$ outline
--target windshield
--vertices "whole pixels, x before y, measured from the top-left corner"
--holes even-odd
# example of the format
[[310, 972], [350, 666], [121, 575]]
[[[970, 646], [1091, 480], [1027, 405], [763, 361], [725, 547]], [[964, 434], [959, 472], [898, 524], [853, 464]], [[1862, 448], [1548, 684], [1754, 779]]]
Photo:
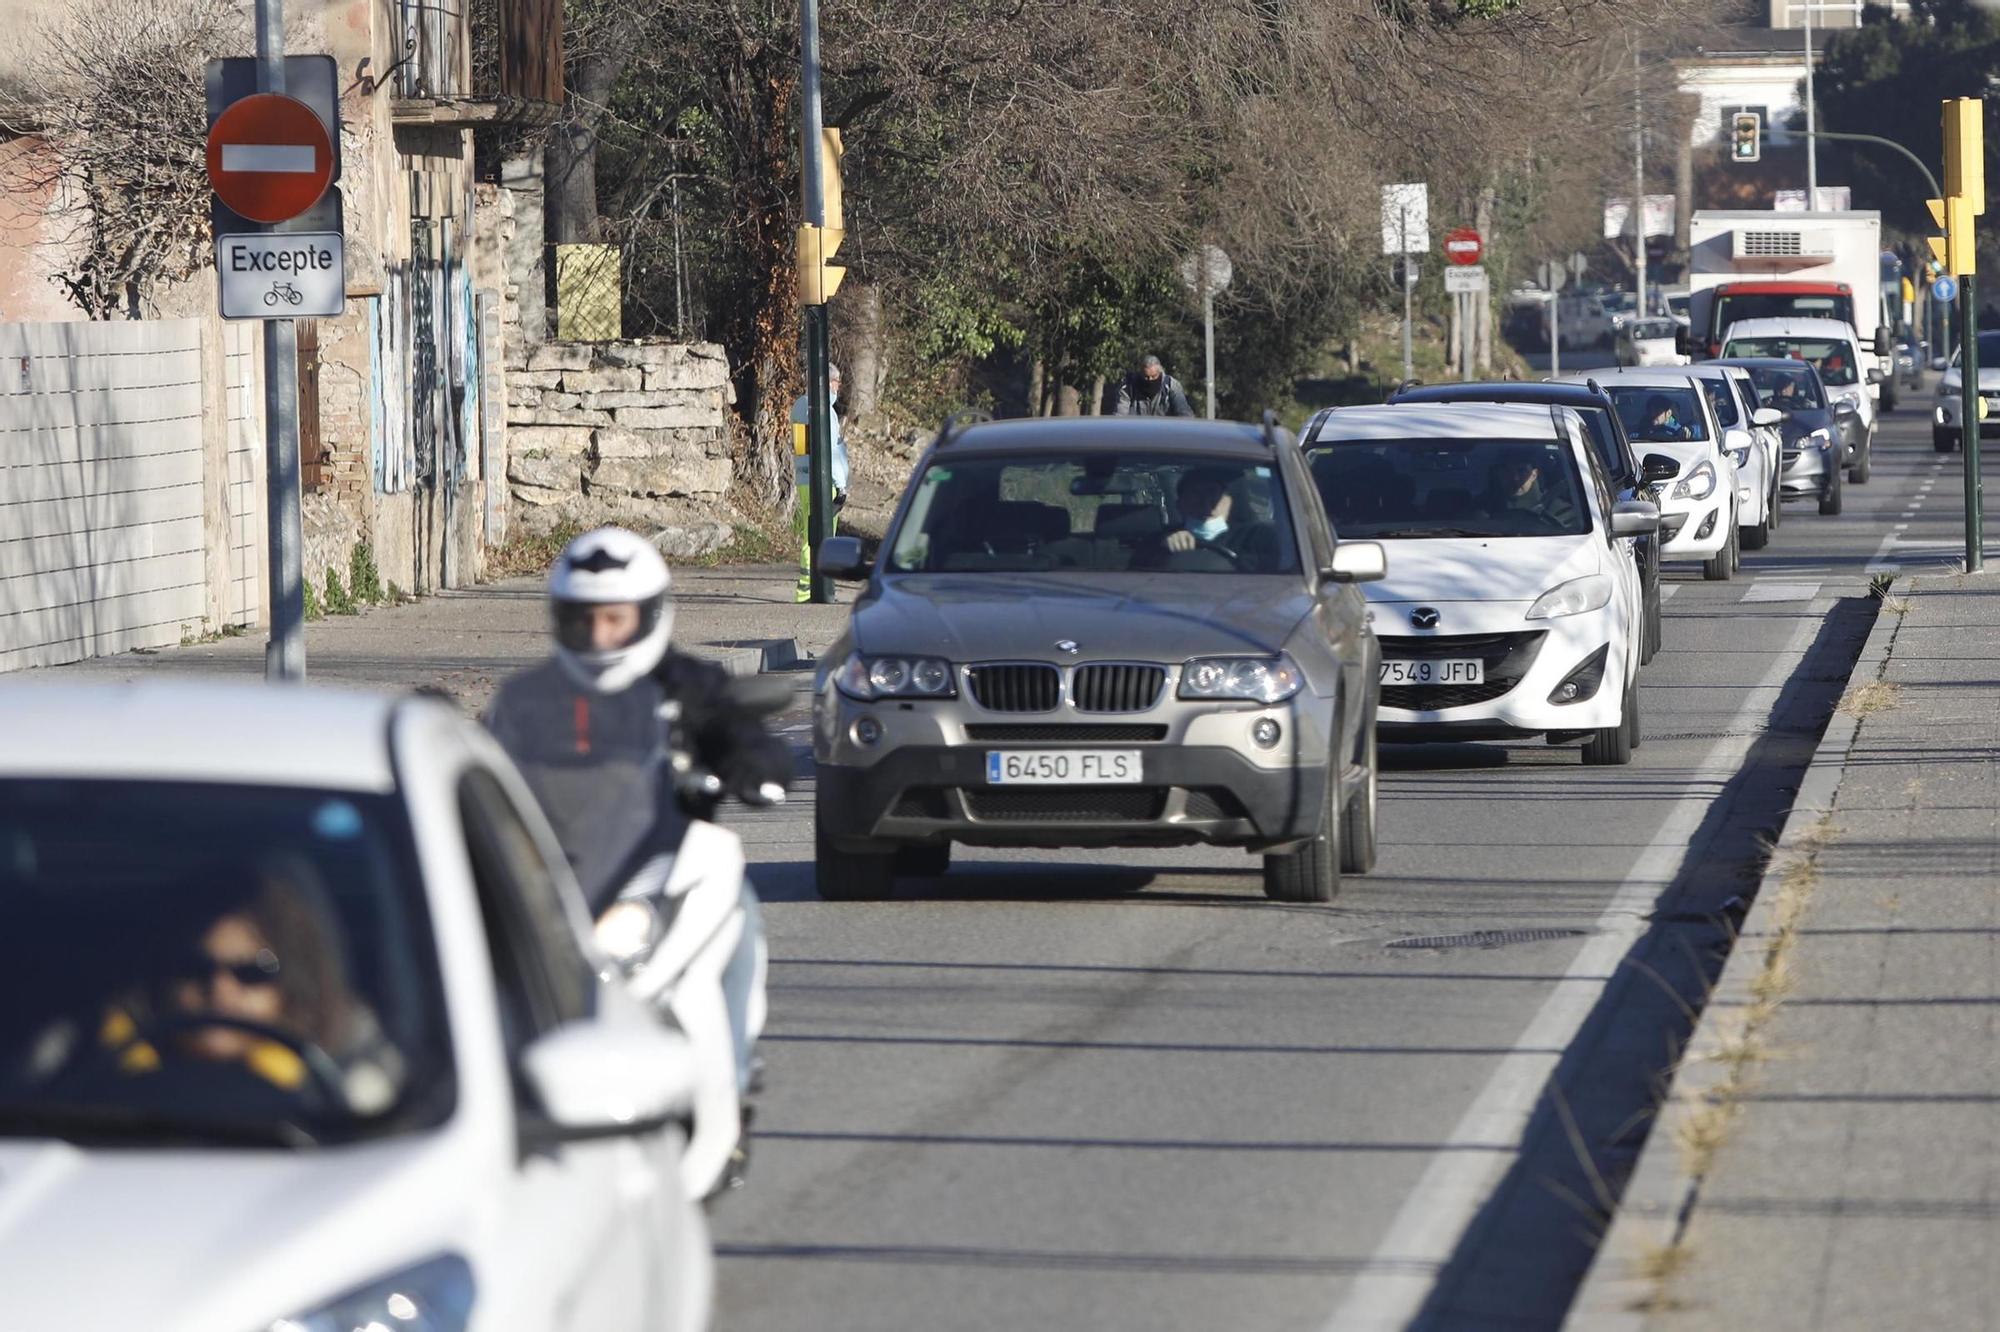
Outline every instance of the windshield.
[[1093, 453], [1084, 457], [1041, 455], [934, 460], [915, 485], [908, 511], [895, 537], [888, 569], [897, 573], [1167, 570], [1194, 573], [1274, 574], [1299, 572], [1300, 559], [1288, 506], [1273, 465], [1176, 453]]
[[1752, 366], [1748, 368], [1760, 405], [1787, 412], [1822, 409], [1826, 405], [1811, 371], [1802, 365], [1797, 369], [1781, 366]]
[[1336, 533], [1345, 538], [1515, 537], [1583, 534], [1592, 526], [1574, 456], [1567, 445], [1554, 440], [1403, 439], [1336, 443], [1310, 453], [1311, 472]]
[[402, 806], [390, 797], [284, 789], [156, 782], [0, 779], [0, 1136], [45, 1136], [128, 1145], [303, 1147], [375, 1137], [440, 1124], [452, 1109], [454, 1084], [431, 937]]
[[1629, 440], [1635, 443], [1702, 441], [1709, 437], [1693, 384], [1660, 386], [1611, 384], [1606, 387], [1615, 404]]
[[1773, 357], [1805, 360], [1816, 367], [1824, 384], [1835, 387], [1853, 385], [1860, 381], [1853, 349], [1846, 341], [1768, 337], [1732, 339], [1725, 349], [1725, 357]]
[[1714, 301], [1710, 337], [1720, 337], [1733, 323], [1754, 318], [1831, 318], [1850, 325], [1855, 324], [1852, 298], [1848, 295], [1833, 294], [1745, 293], [1740, 294], [1720, 293]]
[[1631, 326], [1630, 337], [1634, 340], [1650, 340], [1673, 339], [1676, 335], [1678, 325], [1672, 319], [1648, 319], [1634, 322]]
[[[1983, 379], [1986, 368], [2000, 363], [2000, 330], [1991, 332], [1981, 332], [1978, 336], [1978, 349], [1979, 363]], [[1954, 350], [1950, 360], [1950, 366], [1955, 369], [1961, 364], [1962, 347]]]
[[1721, 428], [1726, 429], [1734, 428], [1740, 424], [1735, 395], [1729, 384], [1722, 379], [1703, 376], [1696, 381], [1702, 386]]

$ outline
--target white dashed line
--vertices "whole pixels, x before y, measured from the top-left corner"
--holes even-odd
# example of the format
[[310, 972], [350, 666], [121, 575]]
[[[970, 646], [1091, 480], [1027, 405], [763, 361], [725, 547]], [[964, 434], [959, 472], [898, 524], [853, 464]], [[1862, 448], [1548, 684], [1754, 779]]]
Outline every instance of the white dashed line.
[[1822, 585], [1818, 582], [1800, 583], [1759, 582], [1747, 590], [1739, 600], [1744, 603], [1758, 602], [1763, 603], [1811, 601], [1817, 596]]

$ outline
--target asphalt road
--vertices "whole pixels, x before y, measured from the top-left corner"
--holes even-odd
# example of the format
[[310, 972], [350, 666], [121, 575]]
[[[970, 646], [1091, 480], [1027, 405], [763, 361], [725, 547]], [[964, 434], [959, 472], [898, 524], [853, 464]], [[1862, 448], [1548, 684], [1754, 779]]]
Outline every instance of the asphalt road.
[[1758, 863], [1872, 619], [1870, 572], [1948, 561], [1959, 530], [1956, 461], [1930, 452], [1922, 394], [1882, 426], [1873, 481], [1850, 489], [1842, 518], [1792, 504], [1774, 541], [1727, 584], [1670, 565], [1665, 649], [1643, 678], [1644, 745], [1629, 769], [1584, 769], [1573, 746], [1454, 746], [1385, 751], [1381, 866], [1326, 909], [1269, 904], [1247, 857], [1216, 852], [1006, 854], [967, 850], [949, 878], [906, 886], [892, 904], [821, 904], [811, 892], [809, 789], [783, 811], [740, 818], [766, 898], [773, 957], [767, 1079], [749, 1183], [716, 1210], [724, 1329], [1541, 1327], [1558, 1323], [1645, 1131], [1652, 1092], [1688, 1029]]

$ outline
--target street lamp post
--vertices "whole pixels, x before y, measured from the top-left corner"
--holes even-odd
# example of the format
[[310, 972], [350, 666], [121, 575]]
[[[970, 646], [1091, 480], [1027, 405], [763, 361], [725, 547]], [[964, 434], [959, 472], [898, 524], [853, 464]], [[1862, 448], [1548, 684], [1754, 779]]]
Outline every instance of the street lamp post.
[[[808, 418], [808, 522], [807, 527], [810, 600], [821, 605], [833, 601], [831, 583], [820, 571], [820, 546], [832, 532], [831, 421], [828, 308], [823, 300], [804, 306]], [[826, 225], [825, 184], [822, 173], [822, 114], [820, 80], [820, 50], [817, 0], [800, 0], [801, 28], [801, 153], [803, 168], [803, 209], [806, 222], [819, 229]]]

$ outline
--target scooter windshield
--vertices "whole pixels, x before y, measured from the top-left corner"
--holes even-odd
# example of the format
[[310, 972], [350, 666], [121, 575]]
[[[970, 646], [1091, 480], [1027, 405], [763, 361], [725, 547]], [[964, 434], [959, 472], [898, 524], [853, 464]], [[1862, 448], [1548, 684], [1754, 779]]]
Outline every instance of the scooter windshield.
[[664, 692], [650, 678], [612, 696], [580, 690], [553, 661], [506, 681], [488, 711], [487, 726], [521, 771], [561, 843], [591, 909], [600, 912], [644, 861], [679, 844], [685, 823], [672, 788]]

